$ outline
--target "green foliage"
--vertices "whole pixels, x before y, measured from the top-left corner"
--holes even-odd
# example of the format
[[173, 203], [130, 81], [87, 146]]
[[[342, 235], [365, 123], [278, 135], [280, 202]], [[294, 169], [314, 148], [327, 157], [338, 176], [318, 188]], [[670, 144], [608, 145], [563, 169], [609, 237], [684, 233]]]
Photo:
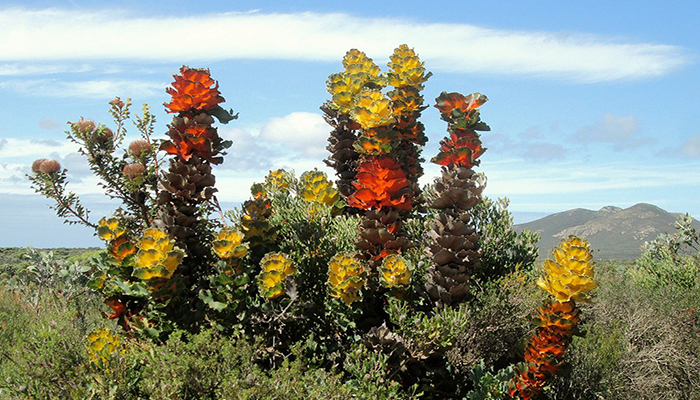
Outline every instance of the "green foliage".
[[670, 235], [663, 234], [653, 241], [645, 244], [643, 248], [643, 255], [636, 261], [635, 277], [638, 283], [646, 289], [655, 290], [666, 287], [675, 288], [680, 290], [696, 288], [700, 287], [700, 235], [692, 226], [692, 218], [687, 214], [679, 217], [676, 223], [676, 232]]
[[533, 266], [538, 257], [538, 249], [536, 245], [540, 238], [538, 234], [530, 231], [516, 232], [513, 228], [513, 219], [508, 210], [509, 200], [505, 198], [500, 198], [495, 201], [485, 197], [482, 202], [476, 205], [473, 210], [473, 217], [476, 221], [477, 229], [481, 233], [480, 243], [482, 251], [480, 277], [491, 279], [514, 271], [518, 268], [528, 270]]
[[492, 368], [487, 368], [482, 359], [470, 372], [470, 380], [474, 383], [474, 388], [467, 395], [467, 399], [472, 400], [492, 399], [497, 400], [506, 399], [510, 398], [508, 383], [512, 381], [516, 369], [512, 366], [507, 367], [494, 372]]

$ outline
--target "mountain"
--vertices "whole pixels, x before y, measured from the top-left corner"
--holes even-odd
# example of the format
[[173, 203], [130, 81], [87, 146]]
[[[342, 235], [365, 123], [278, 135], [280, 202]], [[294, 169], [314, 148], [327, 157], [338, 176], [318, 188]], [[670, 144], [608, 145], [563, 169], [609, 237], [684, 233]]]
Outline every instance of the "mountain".
[[[515, 225], [516, 231], [530, 230], [540, 234], [541, 239], [538, 245], [541, 257], [549, 257], [553, 248], [563, 239], [573, 234], [587, 239], [594, 251], [594, 257], [598, 259], [636, 259], [641, 253], [640, 247], [644, 242], [654, 240], [660, 233], [675, 233], [674, 225], [679, 213], [670, 213], [652, 204], [640, 203], [625, 209], [612, 206], [606, 206], [597, 211], [578, 208], [550, 215], [540, 219], [527, 223]], [[700, 231], [700, 222], [694, 220], [694, 227]]]

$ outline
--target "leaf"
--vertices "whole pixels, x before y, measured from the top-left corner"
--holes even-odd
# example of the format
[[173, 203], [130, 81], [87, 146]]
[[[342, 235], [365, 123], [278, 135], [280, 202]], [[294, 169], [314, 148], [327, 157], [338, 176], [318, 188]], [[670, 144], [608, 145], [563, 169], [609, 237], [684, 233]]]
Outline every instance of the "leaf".
[[228, 307], [226, 303], [219, 302], [214, 300], [211, 291], [207, 289], [208, 290], [201, 290], [199, 294], [200, 299], [206, 303], [209, 307], [215, 310], [222, 310]]

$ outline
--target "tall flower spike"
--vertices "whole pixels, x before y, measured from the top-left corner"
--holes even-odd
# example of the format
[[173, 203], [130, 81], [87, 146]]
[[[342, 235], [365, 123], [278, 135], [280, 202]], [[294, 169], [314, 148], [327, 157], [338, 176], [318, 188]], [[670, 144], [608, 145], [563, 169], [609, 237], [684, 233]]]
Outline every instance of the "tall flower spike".
[[532, 337], [524, 353], [525, 364], [518, 366], [520, 370], [512, 383], [511, 396], [517, 395], [524, 400], [534, 399], [540, 394], [549, 379], [559, 371], [563, 365], [570, 341], [580, 320], [579, 311], [573, 302], [552, 302], [539, 310], [539, 325]]

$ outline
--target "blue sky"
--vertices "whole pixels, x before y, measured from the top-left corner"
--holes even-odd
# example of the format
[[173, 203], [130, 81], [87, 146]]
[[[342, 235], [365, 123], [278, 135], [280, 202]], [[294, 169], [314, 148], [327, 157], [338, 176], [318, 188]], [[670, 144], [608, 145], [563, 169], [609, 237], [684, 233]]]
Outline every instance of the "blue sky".
[[[227, 101], [224, 105], [240, 113], [240, 119], [220, 128], [220, 135], [235, 142], [225, 162], [216, 172], [220, 199], [228, 206], [247, 199], [251, 182], [260, 181], [268, 170], [284, 167], [302, 171], [322, 166], [328, 130], [317, 108], [329, 97], [324, 88], [327, 75], [341, 70], [341, 58], [350, 47], [363, 50], [383, 68], [394, 48], [403, 42], [415, 48], [434, 76], [426, 83], [425, 96], [430, 102], [442, 91], [482, 92], [491, 99], [482, 109], [482, 117], [493, 129], [481, 138], [488, 149], [479, 168], [488, 175], [487, 197], [510, 197], [512, 210], [520, 221], [576, 207], [595, 209], [608, 205], [626, 207], [645, 201], [671, 211], [700, 215], [700, 71], [698, 67], [700, 7], [694, 1], [580, 2], [542, 1], [453, 2], [431, 7], [428, 2], [222, 1], [198, 4], [182, 1], [123, 1], [113, 3], [73, 1], [3, 1], [0, 5], [0, 171], [1, 247], [32, 245], [38, 247], [101, 245], [88, 229], [62, 225], [39, 196], [33, 193], [25, 177], [34, 158], [54, 157], [70, 170], [71, 189], [83, 195], [95, 221], [114, 207], [104, 199], [76, 149], [65, 140], [66, 122], [84, 117], [110, 126], [107, 102], [115, 96], [131, 97], [136, 111], [143, 102], [151, 105], [158, 119], [158, 131], [163, 133], [170, 118], [160, 105], [168, 99], [164, 91], [181, 65], [210, 68]], [[423, 114], [430, 141], [424, 151], [426, 158], [433, 156], [446, 128], [433, 107]], [[439, 169], [426, 164], [426, 183]]]

